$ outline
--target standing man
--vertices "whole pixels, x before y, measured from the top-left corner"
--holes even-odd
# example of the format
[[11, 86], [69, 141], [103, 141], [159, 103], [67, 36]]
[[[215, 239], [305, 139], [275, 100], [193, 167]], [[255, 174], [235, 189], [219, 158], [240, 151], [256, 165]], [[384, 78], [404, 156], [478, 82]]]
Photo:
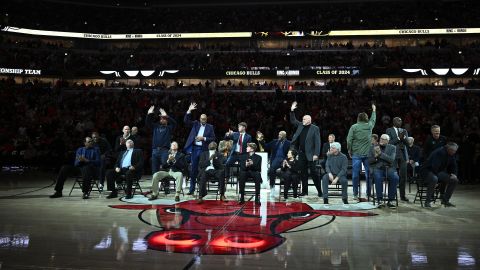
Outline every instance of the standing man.
[[49, 197], [54, 198], [62, 197], [62, 192], [64, 183], [69, 175], [81, 173], [83, 181], [82, 189], [83, 195], [83, 199], [88, 199], [90, 191], [91, 183], [100, 165], [100, 154], [99, 149], [93, 146], [93, 139], [90, 137], [86, 137], [84, 143], [84, 147], [77, 148], [74, 166], [68, 165], [63, 165], [57, 177], [55, 188], [55, 193]]
[[371, 186], [369, 172], [368, 154], [372, 143], [371, 138], [372, 134], [372, 130], [375, 125], [376, 119], [376, 106], [372, 104], [372, 113], [369, 121], [367, 113], [363, 112], [358, 114], [357, 118], [357, 122], [350, 127], [347, 137], [347, 144], [348, 152], [352, 160], [352, 179], [354, 200], [358, 200], [358, 192], [360, 176], [361, 167], [363, 163], [365, 170], [365, 175], [367, 187], [367, 198], [369, 198], [371, 194]]
[[165, 163], [168, 157], [168, 152], [170, 147], [173, 130], [177, 123], [173, 118], [169, 117], [163, 108], [160, 108], [160, 119], [159, 123], [153, 123], [154, 111], [154, 106], [150, 106], [146, 119], [146, 126], [149, 127], [153, 130], [152, 143], [152, 154], [151, 159], [152, 171], [152, 175], [159, 171], [161, 165]]
[[435, 150], [444, 146], [447, 144], [447, 138], [440, 133], [441, 131], [440, 126], [436, 125], [432, 125], [431, 128], [431, 135], [428, 136], [423, 145], [424, 145], [424, 150], [423, 155], [424, 159], [427, 159], [431, 153]]
[[134, 141], [130, 139], [126, 141], [126, 150], [121, 152], [118, 156], [115, 165], [115, 169], [108, 170], [106, 174], [107, 182], [107, 187], [111, 192], [107, 199], [116, 198], [118, 194], [115, 184], [120, 175], [125, 175], [127, 185], [126, 194], [126, 199], [133, 199], [132, 188], [135, 178], [140, 178], [143, 172], [143, 165], [144, 163], [142, 150], [138, 149], [134, 149]]
[[114, 154], [117, 154], [121, 152], [126, 150], [126, 146], [125, 144], [128, 139], [130, 139], [134, 140], [131, 134], [131, 130], [129, 126], [124, 126], [122, 130], [123, 133], [120, 135], [116, 137], [114, 144], [114, 149], [116, 153]]
[[408, 133], [406, 129], [401, 128], [402, 124], [402, 119], [399, 117], [394, 117], [393, 122], [393, 127], [387, 129], [386, 134], [390, 136], [389, 144], [396, 146], [396, 155], [394, 167], [398, 167], [400, 176], [399, 183], [400, 198], [402, 201], [409, 202], [408, 198], [406, 198], [405, 193], [405, 189], [407, 178], [407, 164], [409, 159], [407, 147], [408, 143]]
[[270, 166], [268, 172], [269, 179], [270, 183], [270, 188], [273, 189], [275, 184], [276, 172], [282, 166], [283, 162], [287, 157], [287, 154], [290, 147], [291, 142], [286, 139], [287, 135], [285, 131], [280, 131], [278, 135], [278, 139], [273, 140], [267, 143], [265, 143], [264, 137], [262, 133], [258, 130], [257, 137], [259, 142], [265, 150], [269, 151], [270, 155]]
[[[331, 154], [330, 149], [333, 142], [334, 144], [335, 140], [335, 135], [333, 134], [329, 134], [328, 137], [328, 141], [324, 143], [321, 150], [323, 159], [321, 163], [323, 169], [327, 168], [326, 167], [326, 163], [328, 156]], [[322, 184], [322, 189], [323, 187], [323, 182]]]
[[444, 146], [436, 149], [430, 154], [420, 170], [420, 174], [428, 186], [427, 191], [427, 198], [424, 205], [426, 207], [431, 207], [431, 201], [433, 197], [434, 189], [438, 183], [443, 183], [440, 188], [446, 188], [441, 202], [446, 207], [455, 207], [455, 205], [449, 202], [450, 199], [458, 183], [458, 167], [456, 157], [456, 153], [458, 149], [458, 145], [453, 142], [449, 142]]
[[225, 135], [225, 140], [233, 140], [232, 147], [228, 156], [226, 163], [227, 177], [230, 173], [228, 168], [243, 159], [247, 152], [247, 144], [251, 142], [252, 138], [246, 131], [247, 125], [245, 122], [240, 122], [238, 125], [238, 132], [234, 132], [230, 129]]
[[195, 191], [197, 174], [198, 174], [198, 166], [201, 153], [208, 150], [208, 145], [216, 139], [213, 125], [207, 123], [207, 114], [201, 114], [199, 120], [192, 121], [191, 112], [196, 109], [197, 105], [196, 103], [191, 103], [184, 117], [184, 122], [186, 126], [191, 126], [191, 130], [186, 142], [184, 149], [184, 153], [191, 153], [190, 189], [187, 195], [193, 195]]
[[240, 162], [239, 185], [240, 200], [239, 201], [240, 204], [244, 204], [245, 183], [248, 178], [252, 178], [255, 183], [255, 204], [260, 204], [260, 185], [262, 182], [261, 173], [261, 169], [262, 157], [256, 154], [255, 153], [257, 147], [255, 143], [249, 143], [246, 150], [247, 154], [242, 156], [243, 158]]
[[294, 111], [297, 107], [297, 103], [296, 101], [291, 104], [290, 118], [290, 122], [296, 129], [292, 139], [292, 144], [297, 149], [299, 166], [301, 169], [301, 173], [302, 191], [301, 196], [305, 196], [308, 195], [308, 178], [310, 174], [317, 190], [319, 198], [322, 196], [321, 183], [315, 165], [315, 161], [317, 161], [319, 157], [321, 148], [321, 143], [319, 127], [313, 124], [310, 115], [304, 115], [301, 123], [297, 120]]

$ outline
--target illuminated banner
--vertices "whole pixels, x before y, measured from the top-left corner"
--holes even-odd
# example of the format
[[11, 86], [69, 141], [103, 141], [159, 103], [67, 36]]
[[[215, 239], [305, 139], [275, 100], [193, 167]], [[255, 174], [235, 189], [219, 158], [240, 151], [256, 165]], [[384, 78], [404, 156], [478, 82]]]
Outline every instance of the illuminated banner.
[[391, 36], [414, 35], [436, 35], [459, 34], [480, 34], [480, 28], [443, 28], [441, 29], [397, 29], [375, 30], [347, 30], [317, 31], [295, 31], [273, 32], [254, 32], [251, 36], [261, 38], [280, 37], [313, 37], [336, 36]]
[[40, 70], [30, 69], [26, 69], [8, 68], [0, 68], [0, 74], [4, 74], [21, 75], [42, 75], [42, 71]]
[[8, 26], [4, 26], [0, 31], [31, 35], [49, 36], [58, 37], [65, 37], [78, 38], [93, 39], [116, 40], [145, 39], [180, 39], [203, 38], [246, 38], [251, 37], [252, 33], [250, 32], [231, 32], [209, 33], [168, 33], [146, 34], [100, 34], [90, 33], [68, 32], [55, 31], [37, 30], [24, 28], [20, 28]]

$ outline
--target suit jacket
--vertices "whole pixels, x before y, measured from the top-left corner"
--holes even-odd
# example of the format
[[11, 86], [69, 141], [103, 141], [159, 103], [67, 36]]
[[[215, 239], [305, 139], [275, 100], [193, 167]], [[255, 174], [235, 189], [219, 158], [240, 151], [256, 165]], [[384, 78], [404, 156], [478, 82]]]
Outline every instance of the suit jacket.
[[370, 164], [372, 168], [381, 169], [385, 167], [386, 166], [392, 166], [393, 162], [395, 161], [396, 155], [396, 148], [394, 145], [388, 144], [382, 149], [382, 151], [381, 155], [377, 158], [375, 158], [374, 151], [374, 146], [372, 145], [369, 152], [368, 157], [369, 164]]
[[[144, 173], [143, 172], [143, 168], [144, 164], [143, 154], [142, 150], [138, 149], [133, 149], [131, 160], [131, 165], [135, 167], [135, 171], [136, 171], [140, 174]], [[116, 167], [121, 168], [122, 164], [122, 159], [125, 152], [126, 151], [121, 151], [123, 152], [120, 152], [117, 158], [115, 165]]]
[[432, 173], [437, 174], [441, 172], [450, 173], [457, 175], [458, 171], [458, 167], [457, 163], [456, 156], [449, 156], [446, 147], [442, 147], [433, 151], [429, 156], [423, 165], [420, 171], [423, 176], [429, 171], [434, 172]]
[[280, 151], [282, 159], [286, 159], [287, 154], [290, 148], [291, 143], [290, 141], [285, 139], [282, 145], [279, 139], [275, 139], [270, 142], [266, 143], [263, 141], [260, 142], [265, 149], [265, 150], [269, 150], [270, 156], [270, 160], [272, 161], [276, 157], [278, 152]]
[[[310, 128], [307, 133], [305, 145], [305, 153], [308, 161], [313, 161], [313, 155], [320, 157], [321, 143], [319, 127], [313, 124], [311, 124]], [[290, 112], [290, 122], [296, 129], [292, 139], [291, 144], [296, 145], [299, 137], [304, 127], [302, 123], [297, 120], [294, 112]]]
[[405, 131], [405, 135], [403, 140], [400, 140], [398, 137], [394, 127], [393, 127], [386, 129], [386, 134], [389, 135], [390, 139], [389, 144], [395, 145], [396, 147], [396, 158], [406, 160], [404, 161], [409, 160], [407, 146], [408, 146], [408, 142], [407, 140], [408, 136], [408, 132], [404, 129], [399, 127], [399, 131]]
[[[215, 151], [214, 157], [212, 161], [214, 169], [216, 170], [220, 170], [224, 169], [225, 165], [224, 164], [226, 160], [226, 159], [221, 152]], [[210, 164], [210, 154], [209, 150], [208, 150], [201, 153], [199, 163], [199, 171], [205, 171], [205, 170]]]
[[[244, 156], [244, 158], [239, 162], [240, 164], [240, 168], [242, 171], [261, 172], [262, 157], [260, 155], [254, 154], [250, 156], [248, 154]], [[247, 159], [251, 159], [253, 162], [253, 164], [252, 165], [247, 167], [246, 165], [246, 161]]]
[[330, 144], [328, 141], [324, 143], [321, 150], [322, 157], [325, 159], [327, 158], [327, 153], [330, 149]]
[[[238, 132], [233, 132], [232, 135], [228, 136], [225, 136], [225, 139], [232, 140], [233, 140], [233, 146], [229, 154], [229, 157], [234, 153], [240, 137], [240, 133]], [[249, 143], [252, 141], [252, 137], [247, 133], [244, 133], [244, 135], [242, 143], [242, 153], [246, 153], [247, 143]]]
[[174, 161], [168, 161], [168, 158], [166, 162], [167, 163], [162, 164], [162, 168], [167, 171], [171, 169], [172, 171], [177, 172], [182, 172], [184, 171], [186, 167], [186, 163], [185, 154], [181, 153], [182, 152], [177, 151]]
[[[198, 120], [192, 121], [191, 118], [191, 113], [186, 113], [184, 117], [184, 122], [187, 126], [191, 126], [192, 127], [188, 137], [185, 144], [184, 150], [187, 154], [192, 152], [192, 148], [195, 143], [195, 139], [201, 126], [201, 124]], [[213, 125], [206, 123], [204, 132], [203, 137], [205, 137], [205, 141], [202, 142], [202, 151], [207, 151], [208, 149], [208, 144], [216, 139]]]
[[[120, 145], [120, 141], [123, 136], [123, 134], [122, 134], [118, 136], [117, 136], [114, 143], [114, 151], [117, 153], [119, 153], [126, 150], [126, 147], [125, 143], [121, 144]], [[131, 139], [135, 144], [135, 137], [131, 135], [124, 141]]]
[[446, 145], [447, 141], [447, 139], [445, 136], [441, 135], [440, 135], [439, 139], [435, 140], [430, 134], [425, 141], [423, 145], [424, 147], [424, 149], [423, 156], [426, 160], [433, 151]]
[[410, 159], [416, 162], [420, 162], [420, 158], [421, 152], [420, 152], [421, 150], [419, 146], [415, 145], [411, 146], [413, 147], [407, 146], [407, 148], [408, 154]]

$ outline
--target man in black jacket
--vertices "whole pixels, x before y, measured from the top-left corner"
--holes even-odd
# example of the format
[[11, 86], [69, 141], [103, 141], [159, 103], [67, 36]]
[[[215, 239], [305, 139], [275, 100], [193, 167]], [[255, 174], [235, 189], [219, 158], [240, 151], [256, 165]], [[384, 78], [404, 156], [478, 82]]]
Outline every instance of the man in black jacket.
[[420, 174], [428, 186], [427, 191], [427, 198], [424, 205], [426, 207], [431, 207], [430, 203], [432, 199], [435, 186], [439, 183], [443, 183], [447, 186], [441, 203], [447, 207], [454, 207], [455, 205], [449, 202], [458, 182], [458, 167], [456, 159], [456, 153], [458, 149], [458, 144], [451, 142], [446, 144], [446, 146], [439, 148], [433, 151], [422, 166]]
[[108, 199], [115, 198], [119, 195], [115, 186], [116, 181], [121, 175], [125, 175], [127, 186], [126, 195], [126, 199], [133, 199], [132, 190], [133, 180], [141, 178], [143, 171], [143, 165], [144, 163], [142, 150], [138, 149], [134, 149], [134, 141], [130, 139], [125, 142], [126, 150], [121, 152], [120, 153], [117, 158], [115, 169], [108, 170], [106, 173], [107, 182], [107, 186], [108, 190], [112, 191], [110, 195], [106, 197]]
[[186, 162], [185, 155], [177, 150], [179, 147], [177, 142], [173, 141], [170, 145], [170, 149], [168, 152], [168, 156], [166, 162], [162, 165], [162, 169], [154, 174], [152, 178], [152, 197], [148, 200], [153, 200], [157, 199], [158, 195], [159, 187], [159, 182], [162, 182], [165, 188], [166, 193], [168, 193], [168, 187], [169, 185], [167, 177], [171, 176], [171, 177], [175, 178], [176, 184], [176, 188], [175, 201], [180, 201], [179, 195], [182, 191], [183, 181], [183, 173], [186, 167]]
[[255, 143], [248, 143], [246, 148], [247, 153], [242, 160], [240, 160], [239, 184], [239, 188], [240, 198], [239, 203], [242, 204], [246, 201], [244, 199], [245, 187], [245, 183], [248, 178], [252, 178], [255, 183], [255, 203], [260, 205], [260, 185], [262, 182], [261, 173], [261, 169], [262, 157], [256, 154], [255, 153], [257, 146]]
[[218, 182], [220, 195], [220, 201], [226, 201], [225, 192], [225, 180], [224, 173], [225, 163], [226, 159], [222, 153], [218, 151], [216, 151], [217, 145], [215, 142], [211, 142], [208, 146], [208, 150], [201, 153], [199, 163], [199, 194], [198, 203], [203, 203], [203, 197], [207, 195], [206, 184], [209, 178], [214, 178]]

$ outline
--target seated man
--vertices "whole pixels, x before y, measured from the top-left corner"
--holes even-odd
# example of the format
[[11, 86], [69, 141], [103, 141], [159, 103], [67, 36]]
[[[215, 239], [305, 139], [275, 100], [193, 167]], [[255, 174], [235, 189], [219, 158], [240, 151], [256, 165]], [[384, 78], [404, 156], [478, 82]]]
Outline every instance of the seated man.
[[115, 169], [111, 169], [106, 172], [107, 183], [107, 187], [111, 192], [107, 199], [116, 198], [118, 194], [115, 184], [117, 180], [121, 175], [125, 175], [127, 186], [126, 195], [125, 199], [129, 199], [133, 198], [132, 189], [133, 183], [135, 180], [140, 178], [143, 172], [143, 163], [144, 163], [142, 150], [138, 149], [134, 149], [134, 144], [133, 140], [129, 139], [125, 142], [126, 150], [119, 153], [117, 160], [115, 164]]
[[239, 188], [240, 198], [239, 203], [241, 204], [245, 203], [244, 197], [245, 189], [245, 183], [248, 178], [253, 178], [255, 185], [255, 203], [260, 205], [260, 185], [262, 182], [261, 173], [261, 169], [262, 157], [256, 154], [255, 153], [257, 146], [255, 143], [248, 143], [246, 151], [247, 153], [243, 158], [243, 159], [239, 161], [240, 165], [239, 180]]
[[451, 142], [446, 144], [446, 146], [438, 148], [431, 153], [423, 165], [420, 171], [420, 175], [425, 181], [428, 186], [427, 191], [427, 198], [424, 205], [426, 207], [431, 207], [431, 203], [435, 186], [440, 183], [444, 183], [446, 187], [442, 200], [442, 204], [446, 207], [455, 207], [455, 205], [449, 202], [452, 195], [458, 182], [457, 174], [458, 172], [458, 167], [456, 159], [456, 152], [458, 149], [458, 144]]
[[328, 156], [325, 167], [326, 173], [322, 179], [322, 187], [324, 204], [328, 204], [328, 186], [331, 181], [331, 185], [336, 185], [339, 180], [342, 187], [342, 200], [344, 204], [348, 204], [348, 197], [347, 188], [348, 184], [347, 177], [348, 160], [345, 154], [341, 153], [341, 147], [340, 143], [336, 142], [332, 142], [330, 145], [329, 155]]
[[375, 187], [378, 205], [381, 206], [383, 197], [383, 180], [386, 176], [386, 171], [387, 169], [388, 181], [389, 181], [388, 188], [388, 199], [387, 206], [393, 209], [397, 206], [391, 201], [395, 200], [399, 178], [394, 164], [396, 152], [396, 146], [389, 144], [389, 136], [386, 134], [382, 134], [378, 145], [372, 145], [369, 152], [368, 159], [370, 165], [372, 169], [375, 183]]
[[297, 161], [297, 151], [294, 149], [292, 149], [287, 152], [287, 159], [283, 160], [282, 167], [281, 166], [282, 174], [282, 178], [284, 182], [284, 199], [287, 200], [288, 198], [288, 191], [292, 185], [294, 199], [298, 197], [298, 186], [300, 179], [300, 169], [299, 165]]
[[201, 153], [199, 161], [199, 194], [198, 203], [203, 203], [203, 197], [206, 196], [207, 192], [206, 188], [207, 180], [212, 177], [218, 182], [220, 194], [220, 200], [222, 201], [226, 200], [225, 193], [225, 182], [224, 163], [226, 159], [220, 151], [216, 151], [217, 145], [215, 142], [211, 142], [208, 146], [209, 150]]
[[152, 196], [148, 200], [154, 200], [158, 198], [159, 188], [159, 182], [162, 181], [165, 190], [168, 194], [169, 184], [168, 176], [175, 178], [176, 182], [176, 188], [175, 201], [180, 201], [180, 193], [182, 192], [183, 180], [183, 172], [186, 166], [186, 162], [185, 155], [178, 151], [178, 143], [174, 141], [170, 145], [170, 149], [168, 153], [168, 157], [166, 161], [162, 166], [162, 170], [158, 171], [153, 175], [152, 180]]
[[83, 181], [82, 189], [83, 195], [83, 199], [88, 199], [91, 185], [91, 182], [99, 168], [100, 164], [100, 154], [99, 149], [93, 146], [93, 139], [90, 137], [86, 137], [84, 144], [86, 146], [77, 149], [74, 164], [74, 166], [70, 165], [63, 165], [57, 177], [55, 189], [55, 193], [49, 197], [54, 198], [62, 197], [62, 192], [64, 184], [68, 176], [81, 173]]

